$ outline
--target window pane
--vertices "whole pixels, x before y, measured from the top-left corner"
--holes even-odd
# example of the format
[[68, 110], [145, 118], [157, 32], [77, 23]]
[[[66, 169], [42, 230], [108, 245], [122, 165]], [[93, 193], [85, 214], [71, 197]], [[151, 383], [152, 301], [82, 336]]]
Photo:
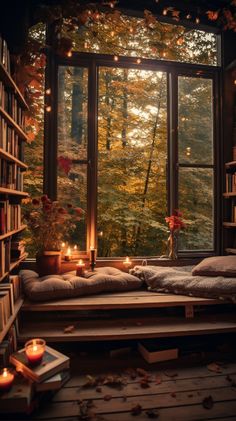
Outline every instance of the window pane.
[[[87, 207], [87, 164], [78, 163], [78, 160], [87, 160], [87, 118], [88, 96], [88, 70], [84, 68], [67, 66], [60, 66], [58, 76], [58, 185], [58, 200], [65, 204], [69, 203], [76, 207], [81, 207], [85, 212]], [[84, 217], [77, 225], [76, 230], [71, 235], [71, 245], [77, 244], [80, 250], [86, 250], [86, 221]]]
[[98, 252], [99, 256], [156, 255], [163, 253], [163, 240], [166, 240], [166, 229], [165, 218], [167, 210], [166, 191], [167, 130], [167, 109], [166, 74], [162, 72], [130, 69], [108, 68], [102, 67], [99, 72], [98, 152], [98, 231], [103, 233], [98, 242]]
[[84, 25], [79, 24], [79, 29], [76, 25], [72, 26], [70, 20], [64, 20], [63, 31], [66, 38], [70, 37], [73, 45], [73, 50], [83, 52], [89, 52], [105, 54], [115, 54], [124, 56], [171, 60], [185, 62], [212, 65], [217, 65], [217, 40], [216, 35], [195, 29], [184, 28], [183, 26], [161, 22], [153, 17], [153, 21], [148, 23], [148, 16], [144, 19], [128, 16], [123, 14], [115, 15], [111, 13], [107, 14], [101, 13], [97, 19], [93, 16], [84, 16], [85, 20]]
[[200, 164], [213, 164], [213, 118], [212, 101], [213, 97], [212, 88], [212, 80], [200, 78], [184, 77], [178, 77], [178, 129], [179, 163]]
[[213, 198], [213, 169], [187, 168], [179, 168], [179, 208], [188, 222], [186, 230], [180, 233], [179, 250], [212, 250], [213, 248], [214, 237]]

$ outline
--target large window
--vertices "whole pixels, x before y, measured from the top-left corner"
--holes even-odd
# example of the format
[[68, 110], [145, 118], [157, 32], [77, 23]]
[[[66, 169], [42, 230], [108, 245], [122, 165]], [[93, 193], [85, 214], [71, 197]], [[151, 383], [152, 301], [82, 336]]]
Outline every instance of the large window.
[[[73, 40], [73, 50], [82, 52], [73, 52], [71, 58], [56, 56], [57, 77], [53, 90], [58, 101], [54, 121], [57, 162], [56, 175], [54, 165], [48, 173], [48, 182], [55, 178], [57, 189], [57, 199], [85, 209], [85, 216], [71, 235], [71, 245], [77, 245], [81, 252], [95, 246], [99, 257], [144, 256], [159, 256], [165, 254], [168, 232], [165, 217], [177, 209], [182, 211], [188, 227], [180, 236], [178, 247], [180, 253], [211, 254], [216, 250], [215, 234], [217, 218], [217, 194], [216, 171], [218, 123], [216, 117], [218, 109], [216, 83], [219, 70], [217, 66], [217, 37], [213, 34], [178, 26], [156, 23], [151, 31], [136, 18], [120, 17], [114, 26], [114, 20], [92, 21], [69, 33]], [[127, 21], [132, 29], [126, 33]], [[67, 34], [67, 21], [63, 29]]]

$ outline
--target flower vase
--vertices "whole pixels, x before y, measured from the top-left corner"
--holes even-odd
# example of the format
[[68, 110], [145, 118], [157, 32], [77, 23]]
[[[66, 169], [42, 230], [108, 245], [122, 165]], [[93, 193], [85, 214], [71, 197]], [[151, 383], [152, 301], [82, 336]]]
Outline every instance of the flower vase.
[[39, 276], [43, 276], [60, 273], [61, 267], [61, 251], [44, 251], [43, 253], [39, 254], [36, 255], [36, 261], [37, 271], [39, 274]]
[[177, 255], [177, 234], [173, 231], [171, 229], [167, 242], [168, 258], [172, 260], [176, 260], [178, 256]]

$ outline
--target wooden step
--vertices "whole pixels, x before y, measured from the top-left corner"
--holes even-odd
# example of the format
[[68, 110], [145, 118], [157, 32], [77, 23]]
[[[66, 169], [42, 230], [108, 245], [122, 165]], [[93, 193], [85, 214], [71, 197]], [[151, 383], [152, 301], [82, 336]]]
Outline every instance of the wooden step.
[[[51, 342], [88, 341], [96, 341], [134, 339], [161, 337], [171, 337], [221, 333], [232, 332], [236, 332], [236, 315], [232, 314], [220, 314], [218, 315], [199, 315], [192, 319], [187, 319], [179, 317], [147, 317], [133, 318], [131, 317], [123, 319], [117, 318], [113, 319], [85, 320], [78, 320], [75, 322], [58, 322], [57, 320], [43, 323], [25, 322], [20, 331], [20, 341], [25, 341], [33, 337], [42, 337], [46, 340]], [[65, 333], [64, 329], [70, 325], [75, 326], [70, 333]]]

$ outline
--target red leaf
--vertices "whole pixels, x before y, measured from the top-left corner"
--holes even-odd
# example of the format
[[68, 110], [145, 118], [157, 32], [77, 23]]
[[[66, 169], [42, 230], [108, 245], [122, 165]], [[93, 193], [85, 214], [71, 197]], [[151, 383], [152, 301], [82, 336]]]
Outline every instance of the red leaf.
[[58, 158], [58, 165], [63, 171], [64, 169], [64, 171], [67, 176], [70, 171], [72, 166], [72, 162], [71, 159], [61, 156], [59, 157]]

